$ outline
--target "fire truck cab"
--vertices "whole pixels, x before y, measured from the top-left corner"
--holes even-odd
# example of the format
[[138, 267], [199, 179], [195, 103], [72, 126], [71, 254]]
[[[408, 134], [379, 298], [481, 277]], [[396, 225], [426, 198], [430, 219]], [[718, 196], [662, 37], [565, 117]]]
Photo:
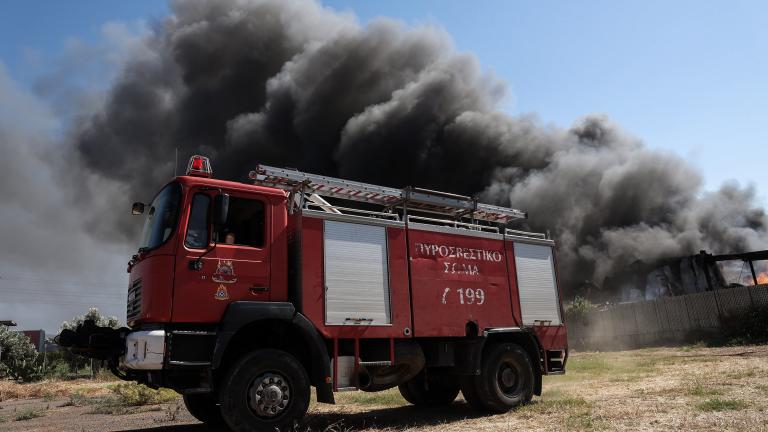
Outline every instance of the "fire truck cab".
[[116, 330], [97, 327], [91, 322], [59, 336], [60, 344], [107, 362], [118, 376], [154, 387], [170, 387], [181, 393], [190, 412], [203, 422], [236, 431], [290, 429], [307, 411], [312, 386], [319, 402], [334, 403], [334, 392], [350, 390], [377, 391], [398, 387], [404, 398], [415, 405], [449, 405], [461, 394], [473, 408], [500, 413], [541, 395], [542, 375], [564, 373], [568, 350], [557, 279], [554, 243], [544, 235], [506, 229], [509, 221], [527, 216], [518, 210], [479, 203], [472, 198], [414, 188], [396, 189], [260, 165], [250, 175], [254, 185], [213, 179], [208, 158], [193, 156], [186, 175], [171, 180], [148, 205], [135, 203], [132, 212], [145, 218], [139, 250], [128, 262], [127, 327]]

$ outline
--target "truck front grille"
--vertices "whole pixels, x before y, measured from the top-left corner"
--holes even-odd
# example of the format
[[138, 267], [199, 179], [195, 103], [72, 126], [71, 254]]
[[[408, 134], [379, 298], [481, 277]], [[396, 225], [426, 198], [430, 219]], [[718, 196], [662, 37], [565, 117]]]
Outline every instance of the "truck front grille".
[[136, 279], [129, 288], [128, 292], [127, 305], [127, 320], [130, 324], [130, 322], [139, 318], [141, 314], [142, 296], [141, 286], [142, 287], [141, 279]]

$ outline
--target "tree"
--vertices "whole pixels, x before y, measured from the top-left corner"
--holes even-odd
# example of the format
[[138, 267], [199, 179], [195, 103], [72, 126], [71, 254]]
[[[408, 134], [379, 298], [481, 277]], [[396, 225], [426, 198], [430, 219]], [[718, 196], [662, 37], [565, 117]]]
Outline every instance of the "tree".
[[[75, 316], [72, 320], [63, 322], [61, 326], [61, 330], [67, 329], [73, 331], [87, 320], [93, 320], [99, 326], [117, 329], [122, 326], [116, 317], [110, 317], [102, 315], [97, 308], [90, 308], [86, 314]], [[74, 354], [66, 350], [63, 355], [63, 359], [69, 363], [70, 372], [76, 373], [85, 367], [90, 365], [92, 375], [95, 376], [99, 369], [100, 363], [93, 363], [93, 360], [80, 355]]]
[[33, 381], [40, 378], [41, 374], [40, 368], [38, 364], [38, 354], [30, 340], [22, 333], [9, 330], [6, 326], [0, 326], [0, 376], [8, 376], [15, 380], [25, 382]]
[[88, 312], [84, 315], [75, 316], [72, 320], [63, 322], [61, 326], [61, 330], [67, 329], [74, 330], [86, 320], [94, 320], [97, 326], [108, 327], [116, 329], [122, 327], [116, 317], [108, 317], [101, 314], [97, 308], [90, 308]]

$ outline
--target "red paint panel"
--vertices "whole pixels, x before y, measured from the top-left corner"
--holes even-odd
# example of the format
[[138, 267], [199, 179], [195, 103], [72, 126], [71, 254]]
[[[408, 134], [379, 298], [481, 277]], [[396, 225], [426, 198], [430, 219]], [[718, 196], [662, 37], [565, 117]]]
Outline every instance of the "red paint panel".
[[324, 290], [323, 267], [323, 224], [322, 220], [315, 218], [301, 217], [300, 223], [301, 263], [301, 312], [319, 329], [324, 325]]
[[515, 326], [522, 327], [522, 318], [521, 307], [519, 297], [519, 290], [517, 280], [517, 273], [514, 249], [514, 245], [512, 241], [505, 241], [505, 250], [507, 259], [508, 279], [510, 290], [510, 294], [512, 306], [513, 317], [515, 324]]
[[405, 338], [405, 329], [411, 327], [410, 297], [408, 279], [406, 237], [405, 228], [387, 227], [386, 232], [388, 244], [390, 289], [392, 324], [384, 326], [362, 325], [325, 325], [323, 243], [323, 219], [304, 216], [301, 220], [301, 246], [302, 300], [301, 311], [317, 328], [324, 337], [331, 338]]
[[[171, 321], [171, 309], [173, 293], [174, 273], [174, 265], [175, 255], [162, 255], [152, 254], [143, 259], [132, 268], [130, 276], [130, 285], [140, 278], [142, 286], [141, 291], [141, 315], [138, 321], [143, 323], [166, 322]], [[169, 243], [176, 238], [172, 237]]]
[[533, 328], [540, 342], [543, 349], [548, 350], [567, 350], [567, 330], [565, 325], [560, 325], [558, 326], [534, 326]]
[[507, 268], [503, 241], [485, 238], [410, 229], [409, 234], [410, 265], [413, 299], [414, 335], [420, 337], [465, 336], [467, 322], [476, 322], [480, 332], [489, 327], [506, 327], [514, 325], [509, 291]]
[[272, 197], [269, 201], [271, 205], [272, 221], [271, 227], [272, 235], [271, 233], [272, 242], [271, 246], [270, 296], [271, 301], [283, 302], [288, 300], [288, 246], [287, 244], [289, 232], [288, 225], [288, 218], [286, 204], [287, 197]]

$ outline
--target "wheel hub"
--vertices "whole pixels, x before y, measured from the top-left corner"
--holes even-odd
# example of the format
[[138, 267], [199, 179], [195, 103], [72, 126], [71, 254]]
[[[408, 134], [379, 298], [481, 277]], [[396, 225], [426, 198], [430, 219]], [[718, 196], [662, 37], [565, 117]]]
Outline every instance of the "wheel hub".
[[505, 368], [502, 372], [501, 377], [502, 383], [503, 383], [505, 387], [510, 387], [514, 386], [515, 382], [515, 377], [516, 379], [514, 372], [509, 368]]
[[278, 374], [272, 373], [267, 373], [256, 378], [249, 389], [249, 406], [258, 416], [270, 418], [279, 415], [288, 405], [290, 401], [290, 389], [287, 379]]
[[509, 364], [504, 364], [500, 369], [498, 375], [498, 381], [501, 389], [504, 394], [510, 395], [514, 394], [518, 389], [520, 383], [517, 370]]

